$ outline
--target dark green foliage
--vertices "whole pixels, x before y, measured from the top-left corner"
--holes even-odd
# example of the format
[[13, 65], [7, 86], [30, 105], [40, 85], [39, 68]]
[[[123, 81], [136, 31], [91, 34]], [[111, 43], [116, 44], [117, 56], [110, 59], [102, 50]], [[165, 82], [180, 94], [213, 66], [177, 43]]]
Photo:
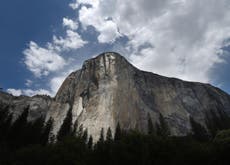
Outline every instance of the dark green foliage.
[[9, 106], [4, 106], [6, 107], [1, 107], [0, 110], [0, 123], [1, 125], [2, 121], [4, 121], [8, 115], [9, 111]]
[[26, 131], [26, 137], [25, 135], [26, 143], [29, 144], [39, 144], [41, 143], [43, 128], [44, 123], [44, 119], [42, 116], [40, 117], [34, 121], [32, 122], [27, 123], [27, 127], [25, 131]]
[[11, 124], [12, 118], [12, 114], [9, 114], [8, 106], [5, 107], [0, 110], [0, 141], [4, 141], [3, 140], [5, 141], [9, 132], [9, 131]]
[[27, 139], [29, 132], [27, 132], [28, 128], [27, 121], [28, 111], [29, 107], [26, 107], [22, 113], [16, 120], [13, 124], [9, 131], [8, 138], [8, 140], [12, 148], [16, 148], [21, 146], [25, 146], [27, 143]]
[[[29, 122], [27, 121], [28, 111], [29, 107], [27, 107], [23, 112], [15, 121], [10, 128], [7, 135], [7, 142], [10, 146], [12, 148], [19, 148], [25, 146], [37, 144], [42, 144], [43, 142], [42, 137], [43, 139], [42, 133], [43, 135], [44, 118], [42, 117], [39, 118], [34, 121]], [[10, 123], [11, 121], [12, 116], [10, 115], [7, 122]]]
[[12, 126], [11, 130], [15, 131], [20, 130], [26, 127], [27, 122], [28, 112], [29, 107], [25, 108], [21, 115], [16, 119]]
[[148, 134], [150, 135], [154, 135], [155, 133], [154, 125], [153, 125], [151, 117], [149, 113], [148, 114]]
[[93, 144], [93, 139], [92, 135], [90, 135], [87, 145], [88, 149], [92, 150]]
[[166, 165], [171, 164], [180, 165], [209, 164], [207, 165], [225, 164], [229, 164], [230, 160], [229, 155], [230, 147], [225, 143], [219, 142], [223, 139], [225, 140], [229, 138], [229, 130], [224, 131], [217, 136], [214, 143], [197, 141], [190, 137], [172, 137], [164, 138], [157, 136], [145, 135], [133, 130], [124, 132], [118, 142], [113, 140], [109, 143], [106, 142], [97, 144], [96, 147], [93, 147], [93, 140], [91, 135], [87, 144], [81, 138], [77, 137], [69, 136], [54, 144], [48, 144], [44, 146], [40, 145], [34, 145], [26, 146], [13, 150], [8, 150], [6, 146], [4, 150], [1, 144], [0, 155], [0, 164], [15, 165], [15, 164], [24, 165], [48, 165], [52, 164], [59, 165], [80, 165], [103, 164], [114, 165], [121, 164], [144, 165]]
[[1, 124], [0, 128], [1, 126], [0, 131], [1, 129], [0, 134], [0, 135], [2, 139], [3, 140], [7, 140], [6, 137], [7, 139], [11, 126], [12, 118], [12, 114], [9, 114], [2, 124]]
[[157, 135], [163, 137], [168, 137], [170, 134], [170, 130], [167, 123], [162, 115], [163, 114], [160, 114], [159, 119], [159, 125], [158, 123], [156, 124], [157, 128]]
[[226, 130], [223, 130], [218, 132], [214, 139], [215, 144], [216, 143], [219, 143], [220, 145], [220, 143], [224, 145], [228, 145], [230, 148], [230, 129]]
[[210, 114], [207, 114], [206, 117], [207, 117], [206, 124], [208, 128], [210, 133], [211, 133], [212, 137], [216, 137], [215, 136], [219, 130], [228, 129], [230, 129], [230, 119], [227, 114], [222, 113], [224, 112], [217, 111], [217, 112], [213, 110], [210, 110]]
[[64, 138], [72, 135], [72, 113], [71, 108], [67, 113], [66, 118], [65, 118], [61, 127], [57, 135], [57, 140], [60, 141], [64, 139]]
[[[48, 138], [48, 134], [49, 136], [51, 128], [50, 124], [52, 125], [50, 121], [52, 120], [49, 120], [44, 129], [44, 118], [42, 117], [36, 119], [36, 120], [29, 122], [27, 120], [28, 115], [29, 111], [29, 107], [26, 107], [22, 113], [18, 116], [16, 120], [12, 123], [12, 114], [8, 114], [8, 109], [5, 109], [7, 113], [4, 113], [4, 117], [0, 115], [0, 117], [3, 117], [1, 121], [0, 122], [0, 145], [3, 145], [3, 143], [6, 148], [13, 150], [23, 147], [26, 147], [30, 145], [43, 145], [47, 144]], [[0, 146], [0, 148], [3, 147], [4, 146]], [[0, 114], [2, 114], [1, 111]]]
[[222, 128], [220, 129], [230, 129], [230, 118], [225, 112], [221, 111], [219, 112], [221, 120], [223, 124], [222, 123]]
[[117, 141], [121, 139], [122, 133], [122, 132], [119, 122], [118, 123], [115, 130], [114, 140]]
[[[84, 165], [88, 164], [89, 160], [89, 153], [87, 148], [85, 148], [85, 144], [81, 142], [78, 138], [71, 137], [67, 137], [61, 141], [57, 142], [56, 144], [44, 146], [35, 145], [24, 148], [19, 149], [13, 153], [12, 158], [7, 161], [6, 159], [5, 162], [10, 162], [6, 164], [9, 165]], [[0, 160], [0, 164], [2, 164], [1, 162]]]
[[104, 128], [102, 128], [101, 131], [99, 141], [99, 143], [103, 143], [105, 141], [104, 136]]
[[82, 140], [86, 143], [87, 143], [88, 137], [88, 133], [87, 129], [85, 129], [82, 136]]
[[113, 140], [112, 136], [112, 132], [110, 128], [110, 126], [107, 131], [106, 137], [106, 141], [109, 142], [111, 142]]
[[216, 155], [215, 155], [217, 164], [226, 164], [226, 165], [230, 164], [230, 159], [229, 155], [230, 151], [230, 129], [228, 129], [226, 130], [218, 131], [217, 135], [215, 136], [214, 140]]
[[208, 141], [209, 137], [209, 136], [206, 130], [202, 125], [198, 123], [191, 117], [190, 116], [190, 121], [192, 128], [193, 136], [196, 140], [203, 141]]
[[[230, 164], [230, 159], [229, 155], [230, 151], [230, 131], [228, 130], [218, 131], [218, 132], [213, 141], [212, 139], [207, 141], [203, 139], [204, 132], [203, 127], [191, 118], [190, 119], [194, 134], [193, 136], [183, 137], [176, 137], [168, 136], [169, 134], [167, 123], [161, 115], [158, 127], [159, 136], [152, 136], [151, 130], [148, 134], [142, 134], [136, 130], [122, 131], [119, 122], [116, 128], [115, 139], [112, 138], [112, 133], [110, 127], [107, 131], [105, 140], [104, 135], [104, 129], [101, 130], [101, 135], [99, 141], [94, 146], [92, 136], [88, 136], [87, 130], [82, 131], [84, 126], [76, 127], [74, 135], [71, 129], [71, 123], [67, 122], [73, 115], [66, 116], [66, 122], [70, 131], [64, 136], [62, 140], [54, 143], [48, 143], [48, 138], [52, 139], [50, 133], [52, 128], [53, 120], [49, 119], [45, 125], [42, 117], [32, 122], [27, 122], [28, 111], [28, 107], [11, 126], [12, 115], [8, 114], [3, 119], [10, 129], [8, 142], [0, 138], [0, 164], [5, 165], [54, 165], [87, 165], [98, 164], [117, 165], [121, 164], [144, 165], [192, 165], [197, 164], [218, 165], [216, 164], [226, 165]], [[16, 140], [12, 145], [12, 139], [16, 139]], [[16, 138], [11, 138], [13, 134]], [[0, 124], [4, 123], [1, 119]], [[150, 125], [149, 130], [152, 129]]]

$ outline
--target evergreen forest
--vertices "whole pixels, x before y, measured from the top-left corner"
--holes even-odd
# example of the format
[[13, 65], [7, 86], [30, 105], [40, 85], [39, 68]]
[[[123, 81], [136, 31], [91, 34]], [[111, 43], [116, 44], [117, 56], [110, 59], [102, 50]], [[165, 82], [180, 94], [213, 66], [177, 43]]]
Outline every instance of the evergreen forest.
[[111, 129], [105, 130], [102, 127], [99, 141], [95, 142], [92, 136], [88, 135], [88, 132], [76, 123], [72, 126], [72, 113], [70, 109], [56, 137], [52, 135], [53, 119], [51, 118], [47, 121], [41, 117], [32, 122], [27, 121], [29, 107], [25, 108], [22, 114], [13, 122], [13, 115], [8, 112], [9, 107], [5, 106], [0, 108], [0, 165], [92, 165], [98, 164], [115, 165], [125, 164], [138, 165], [170, 165], [174, 164], [181, 165], [226, 165], [230, 165], [230, 133], [229, 120], [227, 117], [220, 119], [213, 115], [211, 120], [207, 122], [209, 129], [209, 133], [191, 117], [190, 120], [192, 127], [193, 133], [184, 137], [176, 137], [170, 136], [170, 131], [168, 125], [161, 114], [159, 124], [152, 123], [150, 116], [148, 119], [148, 131], [145, 135], [137, 130], [122, 130], [119, 122], [113, 136]]

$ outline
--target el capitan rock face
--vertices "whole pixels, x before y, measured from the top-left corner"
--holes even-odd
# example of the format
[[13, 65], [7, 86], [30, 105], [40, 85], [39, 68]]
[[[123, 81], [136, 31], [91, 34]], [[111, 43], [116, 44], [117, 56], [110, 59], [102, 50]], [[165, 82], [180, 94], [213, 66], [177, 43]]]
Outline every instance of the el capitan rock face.
[[190, 116], [191, 117], [206, 128], [206, 121], [211, 118], [211, 114], [215, 113], [217, 117], [226, 116], [230, 116], [230, 96], [219, 89], [207, 84], [188, 82], [173, 78], [169, 78], [148, 72], [141, 71], [133, 66], [123, 57], [116, 53], [108, 52], [100, 55], [95, 58], [85, 61], [81, 69], [72, 73], [67, 77], [54, 98], [42, 96], [26, 97], [14, 97], [8, 94], [0, 93], [0, 104], [12, 106], [11, 111], [16, 114], [21, 114], [15, 109], [22, 109], [23, 106], [30, 105], [30, 110], [29, 117], [31, 120], [42, 115], [49, 119], [51, 116], [54, 120], [53, 134], [57, 133], [68, 111], [72, 109], [73, 119], [73, 125], [77, 120], [78, 126], [82, 125], [84, 129], [87, 129], [89, 134], [93, 136], [96, 141], [99, 137], [102, 127], [106, 131], [110, 127], [113, 133], [118, 121], [123, 129], [137, 129], [146, 133], [148, 122], [148, 115], [150, 115], [153, 123], [158, 123], [161, 114], [169, 126], [171, 135], [183, 136], [191, 132]]

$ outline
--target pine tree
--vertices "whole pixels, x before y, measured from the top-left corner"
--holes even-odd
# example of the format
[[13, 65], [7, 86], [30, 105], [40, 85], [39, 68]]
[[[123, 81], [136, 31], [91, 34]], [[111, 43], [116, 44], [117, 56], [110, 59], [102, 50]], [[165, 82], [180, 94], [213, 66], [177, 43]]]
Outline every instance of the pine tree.
[[0, 140], [3, 140], [6, 134], [4, 133], [6, 133], [5, 130], [5, 126], [7, 119], [9, 115], [8, 108], [8, 106], [5, 107], [1, 107], [0, 110]]
[[27, 143], [30, 144], [41, 144], [41, 140], [43, 131], [44, 121], [44, 117], [42, 116], [40, 117], [34, 121], [27, 124], [27, 131], [25, 133], [25, 138], [27, 139]]
[[7, 118], [9, 111], [9, 106], [4, 106], [6, 107], [0, 107], [0, 125], [1, 123], [2, 122]]
[[100, 138], [99, 139], [99, 143], [104, 143], [104, 128], [101, 128]]
[[106, 139], [107, 142], [111, 142], [113, 140], [112, 137], [112, 132], [110, 128], [110, 126], [107, 131], [106, 138]]
[[148, 112], [148, 134], [151, 135], [155, 134], [155, 131], [152, 121], [150, 114]]
[[206, 130], [202, 125], [198, 123], [191, 117], [190, 118], [190, 122], [192, 127], [193, 137], [198, 140], [201, 141], [207, 141], [209, 138], [208, 134]]
[[119, 122], [118, 123], [115, 131], [114, 140], [116, 141], [121, 140], [122, 132], [121, 133], [121, 128]]
[[70, 136], [72, 132], [72, 112], [70, 108], [69, 111], [67, 113], [66, 117], [63, 122], [63, 123], [57, 135], [57, 139], [58, 141], [62, 141], [65, 137]]
[[159, 119], [159, 124], [156, 124], [157, 128], [157, 135], [162, 137], [166, 137], [170, 135], [170, 130], [167, 123], [162, 115], [163, 114], [160, 114]]
[[26, 133], [28, 129], [27, 119], [29, 110], [29, 106], [27, 107], [26, 107], [22, 113], [15, 121], [10, 129], [9, 133], [8, 138], [12, 147], [15, 147], [24, 146], [27, 142], [25, 137], [27, 136], [27, 133]]
[[215, 110], [210, 110], [210, 114], [206, 114], [206, 124], [208, 128], [210, 133], [211, 133], [212, 137], [216, 137], [215, 136], [219, 130], [228, 129], [230, 126], [230, 120], [228, 116], [223, 114], [224, 113], [218, 112], [213, 111]]
[[87, 145], [90, 150], [93, 148], [93, 138], [91, 134], [88, 141], [88, 144]]
[[11, 127], [13, 115], [11, 114], [10, 113], [5, 121], [3, 128], [4, 128], [4, 133], [2, 133], [6, 135], [3, 137], [7, 137], [9, 133]]
[[217, 126], [214, 121], [212, 117], [209, 117], [207, 114], [206, 120], [206, 124], [210, 134], [211, 134], [212, 137], [216, 137], [215, 136], [218, 130]]
[[230, 129], [230, 117], [225, 113], [227, 112], [219, 111], [218, 111], [220, 118], [221, 122], [222, 120], [222, 125], [221, 129]]
[[7, 139], [7, 135], [8, 137], [9, 130], [11, 126], [12, 118], [12, 114], [9, 114], [8, 110], [7, 108], [7, 112], [0, 112], [1, 113], [0, 116], [1, 116], [0, 119], [1, 117], [0, 122], [0, 141], [6, 141]]
[[83, 133], [82, 138], [83, 142], [86, 143], [88, 139], [88, 132], [86, 128]]

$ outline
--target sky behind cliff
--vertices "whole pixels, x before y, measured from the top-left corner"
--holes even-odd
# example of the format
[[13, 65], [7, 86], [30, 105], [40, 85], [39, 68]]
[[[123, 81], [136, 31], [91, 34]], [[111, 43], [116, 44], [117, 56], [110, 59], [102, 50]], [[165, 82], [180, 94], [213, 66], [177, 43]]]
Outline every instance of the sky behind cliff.
[[195, 81], [210, 83], [221, 88], [230, 94], [230, 78], [229, 74], [230, 66], [230, 0], [166, 0], [130, 0], [125, 1], [119, 0], [71, 0], [67, 1], [53, 0], [22, 0], [18, 1], [6, 0], [2, 0], [0, 7], [0, 59], [1, 63], [0, 68], [0, 85], [4, 90], [17, 95], [49, 94], [54, 95], [65, 77], [71, 72], [80, 68], [84, 60], [88, 59], [105, 51], [116, 51], [123, 55], [133, 64], [141, 69], [167, 76], [180, 78], [184, 80]]

